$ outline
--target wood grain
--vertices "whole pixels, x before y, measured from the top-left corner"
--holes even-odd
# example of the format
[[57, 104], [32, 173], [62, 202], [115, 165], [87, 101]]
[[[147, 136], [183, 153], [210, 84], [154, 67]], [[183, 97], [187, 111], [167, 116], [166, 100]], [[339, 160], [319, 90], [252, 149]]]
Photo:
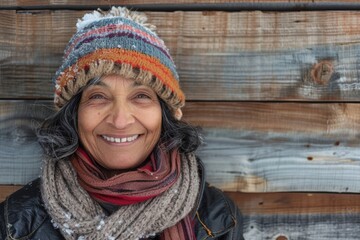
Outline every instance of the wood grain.
[[282, 214], [249, 216], [244, 216], [244, 221], [243, 225], [244, 233], [243, 235], [245, 239], [267, 239], [282, 240], [295, 239], [318, 240], [354, 240], [358, 239], [359, 233], [358, 226], [359, 218], [359, 214], [348, 214], [345, 213], [341, 214], [304, 214], [294, 215], [288, 214], [280, 215]]
[[[198, 3], [204, 4], [225, 3], [221, 0], [175, 0], [171, 1], [167, 0], [2, 0], [1, 6], [20, 6], [24, 7], [29, 6], [67, 5], [81, 6], [85, 7], [90, 6], [99, 6], [126, 5], [149, 4], [170, 4], [168, 5], [177, 4], [191, 4]], [[330, 2], [335, 3], [357, 3], [357, 0], [346, 0], [342, 1], [334, 0], [289, 0], [261, 0], [263, 1], [253, 0], [249, 1], [243, 0], [231, 0], [226, 3], [250, 3], [254, 4], [269, 3], [296, 3], [300, 4], [313, 3], [326, 3]]]
[[300, 193], [252, 193], [248, 194], [244, 193], [228, 193], [226, 194], [236, 202], [244, 217], [244, 235], [245, 239], [274, 239], [278, 240], [293, 239], [344, 239], [358, 239], [357, 223], [359, 222], [360, 198], [360, 194], [342, 194]]
[[284, 215], [289, 214], [293, 215], [300, 214], [360, 214], [360, 194], [345, 194], [323, 193], [291, 193], [287, 192], [277, 193], [252, 193], [230, 192], [226, 192], [226, 195], [230, 197], [237, 205], [241, 210], [244, 215], [269, 215], [274, 214]]
[[328, 192], [359, 192], [359, 173], [360, 169], [359, 148], [359, 143], [353, 141], [348, 142], [344, 139], [338, 142], [338, 138], [334, 139], [327, 139], [322, 136], [310, 137], [305, 135], [299, 136], [295, 134], [260, 133], [243, 131], [239, 132], [217, 130], [209, 131], [205, 136], [205, 145], [199, 150], [198, 154], [205, 164], [207, 180], [214, 185], [228, 191], [257, 192], [298, 191], [317, 192], [321, 191]]
[[226, 129], [230, 131], [252, 131], [262, 133], [282, 133], [294, 137], [303, 135], [312, 136], [320, 136], [332, 138], [345, 138], [349, 140], [358, 138], [354, 137], [359, 134], [360, 124], [360, 104], [354, 103], [334, 103], [280, 102], [187, 102], [184, 112], [184, 120], [203, 127], [218, 129]]
[[359, 168], [359, 157], [358, 125], [360, 121], [358, 113], [360, 105], [355, 104], [277, 103], [229, 103], [198, 102], [188, 103], [184, 111], [184, 119], [194, 124], [204, 127], [205, 135], [205, 143], [198, 153], [206, 164], [208, 180], [213, 184], [225, 190], [232, 191], [255, 192], [294, 191], [359, 192], [357, 181], [351, 181], [357, 179]]
[[0, 167], [0, 182], [7, 184], [23, 184], [39, 176], [40, 166], [42, 156], [42, 152], [36, 140], [35, 130], [43, 120], [51, 111], [48, 103], [43, 103], [39, 101], [0, 101]]
[[[182, 85], [188, 100], [229, 101], [359, 101], [358, 64], [360, 30], [358, 24], [360, 17], [356, 11], [293, 12], [215, 12], [148, 12], [149, 20], [158, 26], [158, 32], [168, 45], [178, 67]], [[52, 99], [52, 77], [56, 69], [60, 65], [62, 52], [75, 29], [75, 20], [83, 15], [85, 11], [57, 11], [35, 10], [14, 11], [4, 10], [0, 16], [0, 61], [0, 94], [3, 99], [21, 98], [32, 99]]]
[[7, 196], [11, 195], [12, 193], [16, 191], [22, 187], [22, 185], [0, 185], [0, 203], [4, 201], [5, 200]]

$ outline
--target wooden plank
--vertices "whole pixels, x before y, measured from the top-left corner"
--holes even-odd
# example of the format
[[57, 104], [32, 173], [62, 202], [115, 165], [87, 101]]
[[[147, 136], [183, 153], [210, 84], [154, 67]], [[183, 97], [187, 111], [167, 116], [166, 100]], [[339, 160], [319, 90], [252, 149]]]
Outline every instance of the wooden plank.
[[274, 239], [278, 240], [295, 239], [312, 239], [316, 240], [321, 239], [358, 239], [359, 234], [358, 225], [360, 218], [360, 194], [323, 194], [301, 193], [271, 193], [261, 194], [227, 193], [237, 204], [241, 210], [244, 216], [244, 235], [245, 239]]
[[[56, 67], [60, 65], [61, 61], [62, 53], [65, 47], [65, 42], [69, 40], [69, 29], [63, 29], [69, 27], [64, 24], [67, 20], [60, 18], [55, 14], [46, 11], [28, 13], [17, 13], [14, 11], [4, 11], [0, 16], [3, 26], [0, 27], [0, 56], [1, 60], [0, 69], [0, 95], [4, 98], [49, 98], [53, 93], [53, 87], [51, 79]], [[76, 21], [74, 17], [67, 16], [72, 22]], [[74, 27], [70, 29], [74, 32]], [[67, 35], [63, 33], [67, 31]]]
[[261, 192], [284, 191], [318, 191], [341, 192], [358, 192], [357, 178], [360, 165], [359, 153], [358, 130], [360, 105], [356, 104], [262, 103], [206, 103], [188, 103], [184, 111], [184, 118], [188, 121], [205, 128], [205, 144], [199, 152], [199, 156], [204, 160], [207, 170], [207, 175], [209, 182], [227, 191]]
[[[178, 67], [182, 85], [188, 100], [229, 101], [274, 101], [359, 101], [358, 63], [360, 31], [358, 24], [360, 17], [357, 11], [291, 12], [218, 12], [148, 12], [149, 19], [158, 26], [158, 33], [167, 43]], [[4, 98], [12, 98], [43, 99], [52, 98], [52, 84], [50, 80], [60, 63], [62, 53], [67, 41], [75, 30], [74, 25], [77, 19], [83, 15], [85, 11], [1, 11], [0, 21], [0, 95]]]
[[[205, 143], [200, 149], [198, 155], [203, 159], [207, 172], [207, 181], [227, 191], [257, 192], [296, 191], [315, 192], [319, 191], [336, 192], [360, 192], [358, 184], [360, 180], [360, 155], [359, 130], [360, 104], [284, 103], [220, 103], [197, 102], [187, 104], [184, 110], [185, 120], [204, 127]], [[0, 151], [1, 158], [0, 183], [7, 184], [22, 184], [38, 176], [41, 154], [34, 137], [33, 122], [40, 122], [49, 112], [50, 102], [16, 101], [0, 101], [0, 143], [3, 147]]]
[[[358, 225], [360, 218], [360, 194], [340, 194], [296, 193], [243, 193], [225, 192], [229, 197], [235, 201], [243, 215], [243, 223], [244, 235], [246, 239], [275, 239], [279, 240], [292, 239], [357, 239], [359, 235]], [[13, 192], [22, 186], [4, 185], [0, 185], [0, 203]]]
[[35, 129], [46, 116], [50, 114], [49, 104], [44, 103], [37, 101], [0, 101], [0, 167], [0, 182], [8, 184], [23, 184], [39, 176], [41, 159], [42, 159], [42, 152], [36, 140]]
[[207, 180], [216, 186], [228, 191], [259, 192], [300, 191], [316, 192], [320, 191], [329, 192], [360, 192], [358, 183], [360, 167], [359, 150], [359, 144], [354, 141], [348, 143], [346, 138], [339, 140], [339, 138], [327, 139], [323, 136], [311, 137], [306, 135], [288, 134], [246, 132], [228, 131], [223, 131], [216, 129], [205, 129], [209, 132], [205, 136], [205, 145], [199, 150], [198, 154], [205, 164]]
[[318, 240], [355, 240], [359, 238], [360, 231], [358, 230], [359, 218], [359, 214], [342, 213], [344, 214], [319, 214], [309, 215], [305, 214], [301, 215], [282, 215], [278, 214], [272, 215], [250, 216], [252, 217], [245, 216], [243, 226], [245, 239], [267, 239], [282, 240], [295, 239]]
[[[101, 6], [124, 5], [152, 4], [167, 4], [171, 5], [180, 4], [192, 4], [196, 3], [200, 4], [207, 4], [222, 3], [225, 1], [219, 0], [175, 0], [171, 1], [167, 0], [2, 0], [1, 6], [23, 6], [21, 7], [30, 6], [45, 6], [52, 5], [83, 6], [85, 7], [91, 5], [96, 6], [103, 5]], [[334, 0], [299, 0], [295, 1], [283, 0], [261, 0], [263, 1], [253, 0], [249, 1], [243, 0], [231, 0], [226, 3], [249, 3], [253, 4], [266, 3], [282, 3], [287, 4], [295, 2], [299, 4], [314, 3], [326, 3], [330, 2], [335, 3], [357, 3], [357, 0], [346, 0], [342, 1]]]
[[[29, 0], [2, 0], [0, 7], [9, 6], [32, 6], [65, 5], [72, 6], [72, 5], [85, 7], [91, 5], [97, 6], [100, 5], [106, 6], [119, 5], [127, 5], [150, 4], [190, 4], [199, 3], [204, 4], [225, 3], [221, 0], [196, 0], [198, 1], [190, 0], [174, 0], [170, 3], [169, 1], [165, 0], [74, 0]], [[295, 1], [281, 0], [264, 0], [260, 1], [254, 0], [249, 1], [243, 0], [234, 0], [230, 1], [227, 1], [227, 3], [250, 3], [254, 4], [265, 3], [284, 3], [284, 4], [293, 2]], [[297, 0], [296, 3], [302, 4], [311, 3], [338, 3], [338, 0]], [[342, 3], [357, 3], [357, 0], [343, 0]]]
[[289, 214], [293, 215], [298, 214], [340, 214], [344, 213], [353, 214], [360, 214], [360, 194], [345, 194], [323, 193], [291, 193], [287, 192], [279, 193], [252, 193], [230, 192], [226, 192], [226, 195], [232, 198], [244, 215], [270, 215], [275, 214], [284, 215]]
[[267, 134], [276, 133], [280, 133], [291, 136], [300, 136], [304, 135], [318, 137], [322, 136], [326, 138], [346, 138], [349, 142], [352, 138], [356, 143], [360, 127], [360, 105], [357, 103], [324, 103], [286, 102], [187, 102], [183, 111], [185, 120], [197, 125], [208, 128], [220, 129], [239, 132], [246, 131], [252, 131]]
[[0, 203], [4, 201], [6, 198], [8, 196], [22, 187], [21, 185], [0, 185]]

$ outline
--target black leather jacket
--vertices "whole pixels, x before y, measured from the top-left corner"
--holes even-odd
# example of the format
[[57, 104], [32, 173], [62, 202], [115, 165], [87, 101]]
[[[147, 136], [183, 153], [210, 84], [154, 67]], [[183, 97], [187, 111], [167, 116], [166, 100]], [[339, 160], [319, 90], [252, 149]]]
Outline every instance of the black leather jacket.
[[[43, 205], [40, 190], [40, 179], [37, 179], [11, 195], [4, 202], [0, 204], [0, 240], [23, 240], [28, 239], [55, 240], [64, 239], [58, 229], [54, 228], [50, 218]], [[195, 218], [195, 232], [197, 240], [213, 239], [224, 240], [239, 240], [243, 239], [242, 232], [242, 217], [236, 205], [217, 188], [211, 187], [206, 184], [202, 184], [201, 198]]]

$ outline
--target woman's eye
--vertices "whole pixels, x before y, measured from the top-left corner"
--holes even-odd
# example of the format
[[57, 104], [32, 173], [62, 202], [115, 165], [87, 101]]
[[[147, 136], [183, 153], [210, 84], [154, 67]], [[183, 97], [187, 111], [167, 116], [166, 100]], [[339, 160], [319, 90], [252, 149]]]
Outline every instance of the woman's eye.
[[89, 99], [104, 99], [105, 97], [101, 94], [94, 94], [90, 96]]
[[149, 96], [145, 94], [140, 94], [136, 95], [136, 98], [141, 99], [150, 99], [150, 96]]

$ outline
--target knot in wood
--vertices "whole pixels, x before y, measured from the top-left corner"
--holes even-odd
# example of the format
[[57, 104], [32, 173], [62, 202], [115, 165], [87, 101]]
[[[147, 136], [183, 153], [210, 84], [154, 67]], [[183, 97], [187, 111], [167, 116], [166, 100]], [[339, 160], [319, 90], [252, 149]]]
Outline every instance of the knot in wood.
[[278, 235], [280, 236], [277, 236], [275, 240], [288, 240], [288, 238], [287, 237], [283, 235]]
[[320, 61], [319, 63], [315, 64], [312, 68], [311, 73], [311, 77], [313, 81], [317, 84], [321, 85], [325, 85], [329, 82], [334, 71], [333, 66], [333, 64], [329, 61]]

